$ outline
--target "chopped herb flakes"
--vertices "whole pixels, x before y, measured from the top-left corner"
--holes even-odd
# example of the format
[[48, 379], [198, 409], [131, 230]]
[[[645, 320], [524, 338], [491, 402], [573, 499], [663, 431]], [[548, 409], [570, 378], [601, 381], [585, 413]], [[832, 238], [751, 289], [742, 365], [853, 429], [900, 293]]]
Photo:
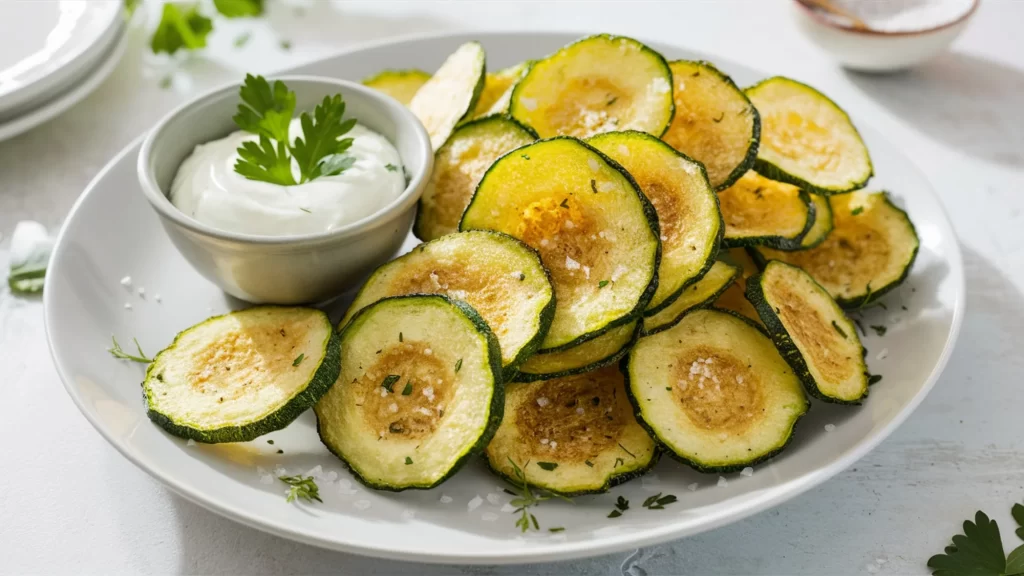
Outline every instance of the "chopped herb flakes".
[[598, 193], [598, 190], [596, 186], [596, 182], [593, 178], [590, 181], [590, 186], [593, 192], [594, 193]]
[[304, 353], [300, 353], [300, 355], [294, 359], [294, 360], [291, 366], [296, 367], [300, 365], [304, 359]]
[[410, 380], [409, 382], [407, 382], [401, 393], [403, 396], [407, 396], [411, 394], [413, 390], [413, 388]]
[[713, 122], [718, 123], [720, 123], [724, 118], [725, 112], [722, 112], [719, 116], [718, 118], [712, 118]]
[[608, 100], [606, 105], [609, 106], [613, 105], [618, 99], [617, 95], [616, 97], [613, 97]]
[[607, 280], [600, 280], [598, 284], [598, 288], [603, 288], [609, 284], [609, 281]]
[[396, 172], [398, 169], [398, 167], [391, 163], [386, 163], [385, 168], [390, 172]]
[[871, 325], [870, 327], [875, 331], [878, 336], [883, 336], [885, 335], [887, 331], [887, 327], [883, 325]]
[[568, 202], [566, 197], [566, 199], [563, 199], [559, 206], [563, 208], [569, 208]]
[[843, 329], [839, 326], [835, 320], [834, 319], [831, 323], [836, 332], [839, 334], [845, 339], [847, 338], [847, 335]]
[[457, 374], [461, 369], [463, 363], [463, 359], [459, 358], [455, 365], [454, 369]]
[[529, 155], [525, 153], [522, 153], [521, 156], [523, 158], [526, 160], [530, 160], [531, 159]]
[[539, 530], [539, 524], [535, 516], [528, 511], [530, 507], [538, 505], [542, 501], [555, 497], [571, 502], [571, 500], [562, 496], [550, 493], [534, 493], [530, 487], [523, 469], [527, 467], [529, 461], [522, 468], [510, 458], [507, 458], [513, 469], [514, 480], [512, 481], [517, 491], [517, 496], [508, 503], [516, 508], [512, 511], [521, 515], [515, 522], [515, 526], [520, 528], [522, 532], [527, 532], [532, 526], [534, 530]]
[[394, 392], [393, 388], [395, 383], [399, 380], [401, 376], [392, 374], [385, 377], [381, 384], [381, 385], [387, 392], [392, 393]]
[[607, 517], [610, 518], [616, 518], [621, 516], [623, 512], [629, 509], [629, 501], [622, 496], [618, 496], [615, 505], [615, 509], [610, 512]]
[[553, 527], [548, 529], [548, 531], [552, 533], [557, 533], [562, 532], [566, 529], [563, 527]]
[[553, 471], [558, 467], [558, 463], [544, 462], [537, 462], [537, 466], [546, 471]]
[[617, 457], [613, 465], [616, 468], [624, 464], [624, 460], [620, 457]]
[[400, 332], [399, 335], [399, 342], [403, 342], [404, 341], [404, 337], [402, 332]]
[[319, 496], [319, 488], [312, 476], [305, 477], [298, 475], [296, 476], [279, 476], [280, 480], [291, 487], [286, 496], [286, 501], [289, 502], [300, 499], [310, 503], [314, 500], [323, 503]]
[[636, 458], [634, 454], [627, 449], [620, 443], [618, 443], [618, 446], [625, 452], [630, 456], [635, 459]]
[[876, 375], [870, 375], [868, 379], [868, 385], [872, 385], [882, 380], [883, 379], [882, 375], [874, 374]]
[[863, 212], [864, 209], [863, 206], [858, 206], [851, 211], [851, 215], [855, 216], [858, 215]]
[[660, 492], [646, 499], [643, 503], [643, 507], [653, 510], [659, 510], [664, 509], [664, 506], [677, 502], [677, 497], [671, 494], [662, 496]]
[[409, 465], [413, 464], [413, 460], [409, 456], [405, 457], [405, 465]]
[[595, 465], [589, 460], [585, 460], [585, 464], [589, 467], [593, 467]]

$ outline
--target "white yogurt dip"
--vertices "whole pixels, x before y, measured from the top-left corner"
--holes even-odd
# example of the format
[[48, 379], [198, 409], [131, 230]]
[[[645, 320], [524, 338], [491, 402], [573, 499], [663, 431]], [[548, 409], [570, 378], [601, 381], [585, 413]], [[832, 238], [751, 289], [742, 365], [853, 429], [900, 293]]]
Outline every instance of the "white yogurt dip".
[[[267, 236], [299, 235], [328, 232], [374, 214], [400, 196], [406, 185], [401, 159], [395, 147], [383, 136], [361, 125], [357, 125], [343, 137], [353, 138], [352, 146], [344, 153], [355, 158], [355, 163], [341, 174], [317, 178], [307, 183], [287, 186], [248, 179], [234, 171], [234, 165], [239, 158], [237, 150], [243, 141], [258, 141], [258, 136], [238, 130], [224, 138], [197, 146], [179, 168], [173, 182], [170, 199], [177, 208], [190, 217], [222, 231]], [[294, 118], [289, 126], [291, 139], [302, 135], [299, 118]], [[293, 175], [298, 182], [299, 174], [297, 163], [293, 161]]]

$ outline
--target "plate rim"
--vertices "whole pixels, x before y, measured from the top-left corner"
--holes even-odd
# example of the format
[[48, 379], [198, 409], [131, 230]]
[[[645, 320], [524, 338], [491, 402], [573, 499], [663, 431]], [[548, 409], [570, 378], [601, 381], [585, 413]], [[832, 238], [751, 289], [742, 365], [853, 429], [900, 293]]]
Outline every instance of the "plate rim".
[[[720, 512], [698, 527], [679, 528], [670, 524], [636, 532], [627, 532], [579, 542], [538, 542], [536, 547], [498, 553], [465, 551], [459, 555], [423, 553], [354, 544], [328, 539], [311, 531], [278, 526], [246, 511], [211, 499], [199, 492], [194, 493], [173, 479], [150, 469], [105, 431], [85, 407], [56, 353], [50, 315], [53, 275], [47, 275], [43, 291], [44, 325], [48, 347], [56, 370], [66, 391], [87, 421], [125, 458], [183, 498], [208, 510], [252, 528], [297, 542], [356, 555], [399, 561], [463, 565], [513, 565], [571, 560], [615, 553], [664, 543], [709, 531], [749, 517], [789, 501], [824, 483], [868, 454], [905, 422], [929, 394], [947, 365], [959, 336], [966, 310], [966, 284], [960, 243], [946, 207], [929, 178], [908, 156], [909, 165], [925, 181], [949, 232], [951, 250], [943, 257], [957, 281], [950, 329], [939, 356], [920, 389], [882, 429], [861, 441], [840, 458], [790, 482], [789, 486]], [[461, 29], [399, 36], [356, 44], [310, 61], [267, 72], [277, 74], [316, 65], [343, 55], [392, 44], [475, 35], [485, 42], [487, 36], [506, 35], [588, 36], [593, 33], [574, 30], [523, 31], [498, 28], [474, 30]], [[93, 178], [68, 212], [55, 243], [54, 256], [63, 249], [68, 224], [107, 173], [140, 147], [145, 131], [119, 151]], [[675, 44], [630, 36], [646, 44], [676, 47], [709, 58], [711, 54]]]

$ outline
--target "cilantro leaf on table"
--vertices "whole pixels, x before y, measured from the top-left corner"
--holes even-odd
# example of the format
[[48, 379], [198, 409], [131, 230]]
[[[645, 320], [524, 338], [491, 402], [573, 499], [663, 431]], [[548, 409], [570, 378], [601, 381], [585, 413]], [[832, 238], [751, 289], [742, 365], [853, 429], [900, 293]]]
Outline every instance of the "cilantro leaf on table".
[[212, 0], [217, 11], [222, 15], [228, 18], [236, 18], [262, 15], [264, 11], [264, 0]]
[[150, 46], [154, 53], [164, 52], [169, 54], [173, 54], [182, 49], [190, 51], [206, 47], [206, 37], [213, 30], [212, 21], [198, 13], [198, 4], [182, 4], [168, 3], [163, 6], [161, 19], [151, 39]]
[[259, 135], [264, 135], [271, 139], [288, 144], [289, 140], [289, 126], [296, 107], [296, 96], [282, 81], [275, 81], [272, 87], [264, 77], [247, 74], [239, 93], [242, 102], [238, 106], [238, 113], [232, 118], [242, 130]]
[[[344, 120], [345, 103], [340, 94], [325, 97], [320, 105], [316, 106], [313, 115], [304, 112], [300, 117], [303, 137], [297, 138], [292, 148], [292, 154], [298, 162], [302, 183], [307, 182], [327, 173], [323, 170], [325, 162], [329, 157], [343, 154], [353, 143], [352, 138], [338, 139], [353, 128], [356, 123], [355, 119]], [[334, 170], [340, 161], [329, 164]]]
[[974, 522], [964, 521], [963, 534], [958, 534], [952, 537], [952, 545], [946, 547], [944, 553], [931, 557], [926, 565], [933, 570], [933, 576], [1005, 576], [1007, 565], [997, 523], [982, 512], [978, 510]]

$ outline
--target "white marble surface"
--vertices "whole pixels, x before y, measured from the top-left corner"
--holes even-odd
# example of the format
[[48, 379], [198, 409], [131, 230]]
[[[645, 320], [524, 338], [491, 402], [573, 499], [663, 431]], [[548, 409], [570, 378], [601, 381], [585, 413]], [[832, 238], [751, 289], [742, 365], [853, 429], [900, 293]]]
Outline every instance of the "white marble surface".
[[[811, 82], [865, 121], [885, 130], [928, 175], [948, 207], [963, 247], [967, 270], [968, 310], [959, 344], [945, 373], [918, 411], [871, 455], [821, 487], [769, 512], [697, 537], [628, 554], [518, 568], [424, 566], [360, 558], [301, 545], [237, 525], [177, 497], [118, 455], [82, 418], [61, 387], [47, 351], [39, 300], [13, 297], [0, 286], [0, 463], [0, 573], [115, 574], [155, 573], [250, 574], [628, 574], [925, 574], [927, 557], [941, 551], [962, 521], [980, 507], [1001, 522], [1007, 547], [1013, 542], [1009, 508], [1024, 497], [1024, 246], [1024, 40], [1024, 1], [984, 0], [974, 22], [948, 55], [911, 73], [879, 77], [850, 74], [835, 67], [794, 29], [786, 2], [779, 0], [641, 2], [305, 3], [303, 8], [273, 0], [267, 20], [219, 26], [206, 53], [172, 65], [145, 55], [145, 34], [136, 28], [129, 52], [111, 78], [92, 96], [67, 113], [25, 135], [0, 144], [0, 267], [6, 269], [10, 233], [18, 219], [35, 219], [57, 228], [81, 190], [109, 159], [171, 107], [204, 87], [236, 79], [246, 71], [269, 71], [325, 55], [340, 47], [393, 35], [461, 28], [573, 29], [614, 32], [681, 44]], [[253, 37], [241, 50], [232, 46], [237, 35], [251, 28]], [[175, 69], [173, 89], [161, 89], [159, 80]], [[278, 48], [279, 38], [293, 42], [290, 52]]]

